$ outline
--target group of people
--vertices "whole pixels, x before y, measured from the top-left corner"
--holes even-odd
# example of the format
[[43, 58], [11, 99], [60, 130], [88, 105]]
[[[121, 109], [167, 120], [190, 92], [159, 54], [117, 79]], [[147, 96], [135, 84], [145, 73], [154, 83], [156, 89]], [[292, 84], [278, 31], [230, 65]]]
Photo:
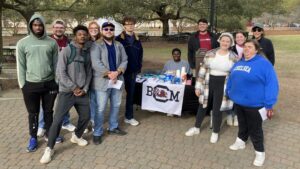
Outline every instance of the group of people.
[[[114, 35], [115, 25], [108, 21], [100, 25], [94, 21], [90, 22], [87, 27], [80, 24], [73, 29], [74, 38], [71, 42], [65, 35], [65, 23], [61, 20], [55, 20], [53, 24], [53, 35], [47, 37], [45, 22], [41, 15], [34, 14], [29, 22], [28, 27], [30, 31], [29, 35], [19, 41], [17, 45], [17, 61], [18, 81], [23, 94], [24, 100], [28, 113], [30, 137], [27, 152], [34, 152], [38, 147], [37, 136], [43, 136], [47, 142], [47, 146], [41, 159], [40, 163], [49, 163], [52, 159], [55, 144], [63, 141], [63, 137], [59, 136], [60, 130], [65, 129], [73, 132], [70, 141], [81, 146], [86, 146], [89, 142], [82, 138], [83, 133], [88, 132], [89, 127], [93, 132], [93, 142], [96, 146], [102, 143], [104, 116], [108, 99], [110, 102], [110, 106], [107, 133], [122, 136], [128, 134], [119, 127], [118, 121], [123, 89], [126, 89], [126, 105], [124, 122], [134, 126], [140, 125], [133, 115], [133, 103], [136, 75], [142, 71], [143, 47], [138, 37], [134, 32], [136, 20], [131, 17], [125, 17], [122, 22], [125, 30], [118, 37]], [[263, 32], [263, 26], [259, 24], [254, 25], [252, 31], [255, 38], [248, 40], [244, 32], [237, 32], [234, 37], [229, 33], [223, 33], [218, 37], [207, 30], [208, 24], [207, 19], [200, 19], [198, 23], [199, 30], [190, 37], [188, 44], [188, 62], [181, 60], [181, 50], [177, 48], [172, 50], [173, 59], [167, 62], [163, 70], [175, 70], [185, 67], [188, 75], [197, 74], [197, 79], [195, 87], [195, 93], [199, 98], [199, 105], [195, 125], [186, 132], [185, 136], [192, 136], [200, 133], [201, 124], [206, 114], [212, 110], [212, 134], [209, 142], [214, 143], [218, 141], [223, 111], [228, 111], [227, 124], [239, 126], [239, 131], [235, 143], [229, 147], [232, 150], [244, 149], [249, 135], [254, 145], [256, 155], [253, 165], [262, 166], [265, 158], [263, 140], [262, 119], [259, 112], [263, 109], [267, 112], [267, 116], [271, 118], [273, 114], [273, 105], [277, 102], [278, 88], [278, 81], [273, 67], [275, 59], [272, 42], [265, 38]], [[70, 123], [70, 110], [74, 106], [78, 114], [77, 127]], [[121, 82], [121, 87], [110, 87]], [[197, 56], [206, 53], [202, 60]], [[54, 114], [53, 109], [56, 99], [56, 104]]]

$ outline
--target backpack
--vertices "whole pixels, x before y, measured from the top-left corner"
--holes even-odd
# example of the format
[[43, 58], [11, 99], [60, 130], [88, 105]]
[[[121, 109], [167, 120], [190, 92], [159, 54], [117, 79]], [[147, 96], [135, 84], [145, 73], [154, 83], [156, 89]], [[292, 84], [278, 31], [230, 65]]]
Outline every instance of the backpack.
[[[74, 60], [76, 56], [76, 51], [77, 53], [76, 48], [73, 44], [69, 44], [70, 50], [71, 48], [71, 53], [67, 58], [67, 65], [71, 64]], [[87, 61], [87, 52], [85, 51], [82, 52], [83, 55], [82, 55], [84, 59], [84, 62], [86, 65]]]

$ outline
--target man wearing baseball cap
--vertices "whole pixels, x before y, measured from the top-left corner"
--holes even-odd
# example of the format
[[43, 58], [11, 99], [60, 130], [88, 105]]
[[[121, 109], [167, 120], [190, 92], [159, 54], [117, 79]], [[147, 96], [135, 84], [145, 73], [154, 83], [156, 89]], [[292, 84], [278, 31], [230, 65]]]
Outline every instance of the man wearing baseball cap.
[[[124, 79], [123, 75], [127, 67], [127, 56], [125, 50], [123, 46], [120, 42], [114, 40], [114, 36], [115, 26], [110, 22], [103, 23], [101, 28], [103, 40], [98, 43], [94, 43], [91, 49], [91, 55], [93, 74], [93, 78], [91, 86], [91, 91], [96, 97], [96, 101], [97, 107], [94, 119], [94, 126], [93, 141], [95, 145], [101, 144], [102, 141], [103, 129], [104, 114], [108, 100], [110, 100], [110, 106], [109, 121], [108, 134], [124, 135], [128, 134], [125, 131], [121, 130], [118, 123], [119, 109], [121, 104]], [[122, 83], [120, 88], [113, 88], [109, 87], [109, 84], [115, 84], [118, 83]]]
[[254, 39], [255, 39], [259, 42], [261, 49], [263, 53], [266, 57], [272, 64], [273, 66], [275, 63], [275, 55], [273, 46], [272, 41], [266, 38], [265, 37], [263, 24], [259, 23], [255, 23], [252, 28], [253, 38]]

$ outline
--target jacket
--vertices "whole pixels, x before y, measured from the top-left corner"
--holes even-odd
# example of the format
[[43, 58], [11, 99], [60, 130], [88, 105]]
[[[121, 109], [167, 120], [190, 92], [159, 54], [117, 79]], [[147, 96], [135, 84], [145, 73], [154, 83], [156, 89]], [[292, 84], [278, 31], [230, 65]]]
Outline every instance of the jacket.
[[273, 66], [275, 63], [275, 55], [273, 45], [271, 41], [272, 40], [266, 39], [268, 38], [260, 37], [262, 38], [258, 40], [259, 43], [262, 51], [267, 58], [272, 64]]
[[[97, 90], [106, 91], [107, 89], [109, 80], [107, 76], [109, 71], [108, 51], [105, 42], [102, 40], [99, 41], [92, 44], [91, 51], [90, 50], [92, 65], [93, 75], [93, 79], [91, 84], [91, 88], [95, 90]], [[115, 47], [116, 53], [116, 60], [117, 70], [121, 72], [123, 72], [118, 76], [118, 80], [124, 81], [123, 73], [125, 72], [127, 67], [127, 56], [125, 50], [123, 46], [120, 42], [116, 41], [113, 41]], [[124, 85], [122, 85], [123, 89]]]
[[[199, 74], [198, 72], [198, 77], [196, 82], [195, 89], [200, 90], [199, 103], [203, 105], [203, 108], [206, 108], [208, 103], [209, 86], [210, 78], [210, 69], [211, 71], [210, 64], [211, 60], [216, 57], [216, 52], [217, 52], [219, 48], [215, 48], [217, 49], [213, 49], [207, 52], [204, 58], [203, 63], [200, 67]], [[220, 110], [221, 111], [231, 110], [233, 106], [233, 102], [227, 98], [224, 91], [223, 97], [223, 98]], [[234, 52], [230, 51], [229, 58], [232, 62], [233, 63], [235, 63], [238, 59], [238, 57]], [[224, 90], [226, 89], [226, 83], [229, 73], [228, 71], [224, 85]]]
[[262, 56], [258, 54], [251, 59], [247, 61], [243, 58], [239, 61], [232, 67], [230, 75], [227, 82], [226, 95], [237, 104], [243, 106], [256, 108], [259, 107], [264, 107], [270, 110], [276, 102], [278, 97], [279, 87], [277, 77], [274, 69], [270, 62]]
[[[19, 86], [21, 89], [25, 85], [25, 81], [34, 82], [43, 82], [53, 80], [55, 77], [55, 72], [57, 61], [59, 48], [55, 40], [47, 36], [45, 22], [43, 17], [35, 13], [31, 18], [28, 24], [29, 31], [29, 35], [18, 41], [16, 49], [17, 65], [17, 70]], [[44, 26], [44, 34], [40, 37], [36, 37], [33, 33], [30, 27], [31, 22], [38, 18], [41, 20]]]
[[[195, 59], [196, 53], [200, 47], [199, 36], [199, 31], [196, 32], [192, 34], [191, 35], [188, 42], [188, 61], [189, 63], [191, 68], [193, 69], [197, 68], [195, 66]], [[218, 44], [216, 35], [214, 33], [208, 32], [210, 36], [211, 40], [211, 48], [213, 49], [219, 46]]]
[[125, 49], [126, 53], [128, 57], [128, 63], [127, 68], [125, 72], [125, 74], [132, 73], [139, 73], [141, 72], [143, 57], [143, 48], [141, 42], [136, 34], [132, 35], [134, 36], [134, 40], [132, 44], [127, 40], [126, 36], [130, 36], [123, 32], [122, 34], [117, 37], [116, 36], [116, 40], [120, 42], [123, 46]]
[[59, 56], [56, 73], [58, 79], [59, 85], [59, 91], [62, 92], [71, 92], [77, 87], [81, 88], [82, 89], [87, 93], [92, 77], [92, 72], [90, 54], [90, 49], [91, 45], [85, 44], [85, 45], [81, 50], [76, 43], [72, 41], [71, 44], [72, 45], [76, 48], [76, 54], [73, 60], [71, 61], [70, 62], [71, 50], [70, 45], [62, 49]]

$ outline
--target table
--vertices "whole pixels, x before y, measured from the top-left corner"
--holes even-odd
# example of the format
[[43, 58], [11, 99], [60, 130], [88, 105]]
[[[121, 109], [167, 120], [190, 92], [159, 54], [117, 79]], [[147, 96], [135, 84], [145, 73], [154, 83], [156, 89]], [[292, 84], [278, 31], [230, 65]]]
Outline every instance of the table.
[[16, 46], [3, 46], [3, 59], [2, 61], [7, 63], [16, 62]]
[[[182, 114], [187, 113], [196, 113], [199, 105], [198, 97], [195, 94], [195, 90], [194, 86], [188, 85], [186, 85], [184, 90], [184, 94], [182, 108]], [[142, 89], [143, 83], [138, 83], [137, 81], [135, 88], [134, 100], [133, 103], [137, 105], [141, 106], [142, 98]]]

